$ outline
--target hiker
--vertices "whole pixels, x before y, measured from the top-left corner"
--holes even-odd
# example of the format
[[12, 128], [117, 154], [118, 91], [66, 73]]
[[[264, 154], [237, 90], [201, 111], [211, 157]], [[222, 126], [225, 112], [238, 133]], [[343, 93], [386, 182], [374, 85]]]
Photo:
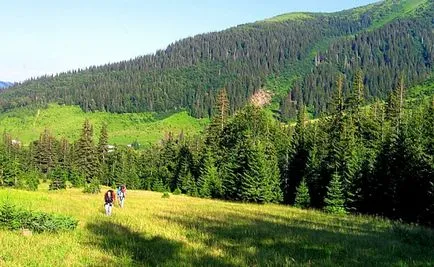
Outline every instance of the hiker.
[[110, 189], [105, 193], [104, 197], [105, 205], [104, 203], [105, 211], [107, 216], [111, 216], [113, 203], [115, 202], [115, 198], [116, 198], [114, 191]]
[[126, 187], [125, 185], [121, 185], [120, 187], [119, 185], [117, 192], [119, 204], [120, 207], [123, 208], [126, 195]]

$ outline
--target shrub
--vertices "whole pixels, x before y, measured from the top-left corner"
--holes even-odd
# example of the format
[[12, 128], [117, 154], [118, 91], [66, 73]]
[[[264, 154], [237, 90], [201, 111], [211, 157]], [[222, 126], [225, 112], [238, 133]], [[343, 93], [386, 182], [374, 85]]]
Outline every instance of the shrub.
[[78, 220], [72, 217], [68, 216], [28, 211], [21, 209], [9, 204], [2, 204], [0, 207], [0, 227], [11, 230], [18, 230], [22, 228], [28, 229], [38, 233], [43, 232], [56, 232], [70, 230], [74, 230], [78, 224]]
[[84, 175], [82, 175], [79, 171], [75, 170], [71, 170], [69, 173], [69, 175], [68, 179], [72, 184], [75, 187], [81, 187], [85, 185], [85, 179]]
[[173, 195], [180, 195], [182, 193], [179, 187], [178, 187], [173, 191]]
[[18, 181], [17, 187], [21, 189], [29, 190], [31, 191], [35, 191], [38, 189], [39, 181], [40, 177], [41, 179], [41, 175], [36, 171], [31, 171], [23, 173], [22, 173]]
[[165, 191], [162, 196], [162, 198], [169, 198], [170, 196], [169, 192]]
[[97, 194], [101, 192], [100, 184], [98, 179], [94, 178], [93, 178], [90, 183], [86, 185], [83, 191], [84, 193]]
[[162, 181], [160, 178], [155, 179], [152, 185], [152, 190], [158, 192], [164, 192], [165, 189]]

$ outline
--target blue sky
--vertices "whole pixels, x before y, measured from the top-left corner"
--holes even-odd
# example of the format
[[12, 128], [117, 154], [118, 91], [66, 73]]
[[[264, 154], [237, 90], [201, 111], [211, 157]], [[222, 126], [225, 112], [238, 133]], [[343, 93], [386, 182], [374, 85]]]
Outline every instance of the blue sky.
[[0, 34], [0, 81], [20, 81], [32, 77], [123, 60], [154, 52], [179, 39], [201, 33], [220, 30], [243, 23], [252, 22], [284, 13], [298, 11], [331, 12], [376, 2], [371, 0], [221, 0], [162, 0], [156, 1], [139, 0], [135, 1], [119, 0], [77, 0], [73, 1], [59, 0], [0, 0], [1, 21]]

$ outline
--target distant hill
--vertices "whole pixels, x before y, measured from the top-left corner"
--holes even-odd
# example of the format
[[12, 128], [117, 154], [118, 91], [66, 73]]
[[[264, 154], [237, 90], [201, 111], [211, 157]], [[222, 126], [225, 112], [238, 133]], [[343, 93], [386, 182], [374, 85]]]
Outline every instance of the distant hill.
[[6, 88], [12, 86], [13, 84], [9, 82], [0, 81], [0, 89]]
[[178, 41], [155, 53], [116, 63], [99, 66], [92, 66], [84, 70], [76, 70], [54, 76], [47, 76], [29, 80], [0, 93], [0, 111], [31, 105], [42, 105], [53, 102], [71, 105], [79, 105], [84, 111], [137, 112], [152, 112], [163, 113], [186, 109], [195, 117], [207, 117], [212, 115], [216, 92], [223, 87], [227, 88], [232, 112], [246, 103], [252, 95], [262, 89], [274, 93], [272, 103], [284, 120], [294, 115], [296, 103], [303, 101], [314, 115], [326, 110], [330, 97], [333, 93], [336, 77], [340, 73], [347, 77], [344, 87], [346, 95], [350, 92], [355, 72], [360, 69], [364, 73], [363, 80], [366, 90], [365, 94], [368, 99], [383, 98], [396, 86], [399, 76], [403, 73], [407, 87], [424, 81], [433, 74], [434, 51], [434, 3], [430, 0], [414, 0], [398, 1], [388, 0], [378, 3], [334, 13], [294, 13], [281, 15], [270, 19], [242, 25], [219, 32], [201, 34]]
[[157, 117], [151, 113], [135, 113], [113, 114], [105, 112], [84, 113], [78, 106], [60, 106], [55, 104], [51, 104], [45, 108], [35, 109], [19, 108], [6, 112], [0, 114], [0, 132], [8, 132], [15, 138], [21, 140], [26, 147], [32, 141], [38, 140], [40, 134], [46, 129], [50, 129], [53, 135], [57, 137], [64, 137], [71, 141], [77, 140], [80, 134], [82, 125], [85, 119], [89, 119], [94, 126], [94, 133], [96, 138], [99, 134], [102, 123], [107, 123], [109, 134], [109, 140], [110, 144], [124, 145], [130, 144], [136, 141], [143, 147], [147, 147], [156, 143], [164, 138], [166, 134], [171, 133], [176, 136], [182, 133], [192, 136], [201, 133], [208, 123], [208, 119], [196, 119], [191, 117], [185, 111], [163, 117]]

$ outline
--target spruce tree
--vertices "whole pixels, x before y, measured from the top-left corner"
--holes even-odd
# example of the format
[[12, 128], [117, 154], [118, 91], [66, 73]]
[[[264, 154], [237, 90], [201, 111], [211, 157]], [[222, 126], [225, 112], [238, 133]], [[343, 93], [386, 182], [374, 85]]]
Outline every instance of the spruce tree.
[[305, 179], [303, 179], [297, 189], [296, 195], [295, 202], [294, 206], [300, 208], [309, 208], [310, 204], [310, 199], [309, 190], [307, 185]]
[[327, 186], [327, 195], [325, 199], [325, 205], [324, 210], [327, 212], [335, 214], [346, 214], [345, 206], [345, 202], [342, 185], [341, 178], [337, 172], [336, 171], [333, 175], [331, 180], [329, 186]]
[[217, 96], [215, 109], [216, 108], [213, 118], [212, 123], [213, 127], [214, 127], [220, 131], [222, 131], [227, 120], [229, 113], [229, 102], [227, 93], [226, 88], [222, 88], [218, 94]]
[[158, 178], [153, 181], [155, 182], [153, 182], [151, 187], [153, 191], [160, 192], [164, 192], [165, 190], [164, 184], [163, 183], [161, 179], [162, 178]]
[[227, 94], [226, 88], [222, 88], [219, 92], [216, 98], [216, 102], [214, 107], [213, 114], [210, 125], [207, 129], [207, 134], [205, 142], [208, 147], [213, 151], [216, 157], [219, 157], [221, 152], [218, 147], [220, 141], [221, 135], [226, 124], [229, 114], [229, 100]]
[[49, 186], [49, 190], [55, 190], [66, 189], [66, 181], [68, 178], [68, 174], [66, 170], [60, 167], [56, 167], [49, 173], [49, 177], [51, 180], [51, 182]]
[[208, 151], [205, 157], [204, 165], [201, 169], [201, 173], [198, 180], [199, 196], [207, 198], [209, 197], [216, 198], [221, 197], [222, 193], [222, 183], [219, 176], [217, 167], [215, 165], [212, 153], [211, 151]]
[[[241, 199], [244, 201], [261, 203], [276, 202], [280, 202], [282, 199], [282, 193], [279, 184], [279, 172], [277, 164], [277, 160], [273, 153], [266, 153], [266, 143], [262, 141], [253, 141], [252, 139], [248, 153], [248, 168], [241, 181]], [[266, 154], [268, 154], [268, 159], [266, 155]]]
[[306, 169], [306, 165], [308, 158], [309, 153], [308, 149], [308, 145], [306, 141], [306, 122], [307, 120], [305, 112], [305, 107], [302, 103], [298, 111], [297, 122], [295, 128], [291, 146], [291, 155], [289, 160], [288, 165], [287, 175], [288, 179], [285, 185], [285, 202], [289, 204], [294, 204], [297, 186], [299, 185], [302, 178], [305, 174]]
[[267, 179], [267, 170], [266, 161], [263, 148], [261, 144], [250, 144], [248, 158], [248, 165], [249, 169], [247, 171], [243, 176], [241, 186], [241, 198], [243, 201], [252, 202], [262, 203], [266, 202], [266, 198], [264, 190], [264, 184]]
[[96, 148], [93, 141], [93, 129], [90, 121], [86, 119], [84, 123], [81, 135], [75, 146], [75, 165], [83, 174], [86, 178], [87, 183], [90, 183], [94, 179], [99, 179], [99, 163], [96, 151]]
[[199, 195], [195, 179], [194, 178], [191, 174], [190, 172], [182, 179], [181, 189], [184, 193], [190, 196], [195, 196], [195, 197]]
[[279, 203], [283, 201], [283, 193], [281, 188], [280, 169], [279, 171], [278, 160], [274, 145], [269, 141], [264, 141], [264, 149], [266, 161], [267, 165], [266, 166], [267, 173], [266, 180], [264, 182], [264, 194], [266, 202]]
[[107, 164], [108, 150], [108, 138], [107, 123], [103, 123], [101, 129], [101, 131], [99, 137], [97, 149], [97, 155], [99, 163], [99, 167], [100, 181], [102, 182], [106, 181], [106, 185], [109, 185], [108, 178], [110, 174], [108, 173], [110, 172], [109, 167]]
[[99, 138], [97, 149], [98, 153], [98, 157], [99, 161], [101, 164], [105, 164], [108, 152], [108, 135], [107, 124], [103, 122]]
[[53, 136], [51, 134], [48, 129], [45, 129], [43, 133], [41, 134], [38, 142], [36, 147], [36, 151], [35, 160], [36, 164], [41, 171], [41, 172], [47, 174], [50, 170], [50, 169], [54, 167], [56, 163], [55, 151], [54, 144], [55, 140]]

